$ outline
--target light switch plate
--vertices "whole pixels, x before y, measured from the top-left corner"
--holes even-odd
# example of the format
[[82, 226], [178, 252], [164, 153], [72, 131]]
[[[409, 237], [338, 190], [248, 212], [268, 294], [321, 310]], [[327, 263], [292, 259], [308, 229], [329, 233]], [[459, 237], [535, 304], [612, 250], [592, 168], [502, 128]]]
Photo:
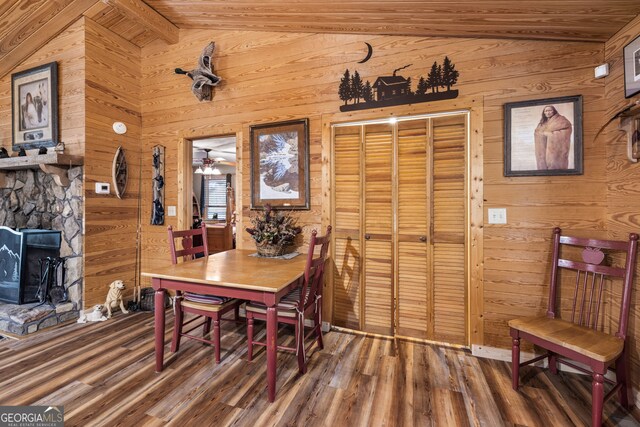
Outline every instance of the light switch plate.
[[507, 217], [506, 208], [489, 208], [488, 211], [488, 224], [507, 224]]
[[167, 216], [174, 217], [176, 216], [176, 206], [168, 206], [167, 209]]

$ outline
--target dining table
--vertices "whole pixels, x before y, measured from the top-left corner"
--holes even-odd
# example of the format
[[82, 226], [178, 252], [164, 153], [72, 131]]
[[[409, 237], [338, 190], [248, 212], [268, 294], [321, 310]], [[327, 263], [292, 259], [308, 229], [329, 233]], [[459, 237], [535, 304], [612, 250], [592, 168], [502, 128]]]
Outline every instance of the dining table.
[[277, 349], [277, 304], [282, 298], [299, 284], [299, 279], [303, 276], [306, 260], [304, 256], [298, 256], [288, 259], [255, 256], [255, 251], [235, 249], [175, 264], [168, 263], [145, 268], [141, 275], [150, 278], [154, 291], [155, 355], [155, 371], [161, 372], [164, 366], [165, 304], [165, 294], [166, 290], [189, 292], [248, 300], [263, 303], [266, 307], [266, 348], [268, 400], [273, 403], [276, 395]]

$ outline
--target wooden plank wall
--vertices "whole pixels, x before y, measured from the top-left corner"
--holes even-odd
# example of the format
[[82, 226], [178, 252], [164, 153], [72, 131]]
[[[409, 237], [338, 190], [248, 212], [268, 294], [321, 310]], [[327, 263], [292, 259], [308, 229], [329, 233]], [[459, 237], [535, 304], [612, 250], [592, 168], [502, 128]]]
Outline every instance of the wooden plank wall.
[[[606, 223], [610, 238], [625, 240], [630, 232], [640, 233], [640, 164], [628, 162], [626, 155], [626, 134], [617, 130], [619, 120], [614, 120], [597, 141], [606, 147], [606, 168], [607, 202]], [[623, 108], [640, 100], [640, 94], [625, 100], [624, 92], [623, 47], [640, 35], [640, 17], [638, 17], [607, 42], [605, 46], [605, 61], [610, 64], [610, 74], [605, 80], [606, 121]], [[640, 389], [640, 263], [636, 269], [636, 280], [633, 294], [628, 335], [630, 340], [631, 368], [631, 375], [636, 390]]]
[[[136, 280], [136, 243], [138, 216], [141, 123], [140, 102], [140, 89], [141, 73], [139, 48], [89, 19], [85, 18], [86, 42], [86, 97], [85, 211], [85, 278], [84, 299], [85, 307], [104, 302], [110, 282], [117, 279], [123, 280], [127, 288], [126, 297], [130, 296]], [[112, 163], [116, 151], [120, 144], [124, 148], [128, 167], [128, 183], [122, 200], [117, 198], [112, 187], [110, 195], [97, 195], [94, 190], [96, 182], [109, 182], [113, 188]], [[128, 129], [126, 134], [118, 135], [111, 129], [114, 121], [124, 122]]]
[[58, 63], [58, 80], [59, 126], [60, 140], [65, 143], [65, 153], [75, 155], [83, 155], [85, 135], [84, 122], [84, 30], [81, 22], [77, 22], [41, 48], [16, 68], [0, 80], [0, 145], [12, 153], [12, 133], [11, 94], [11, 74], [55, 61]]
[[[508, 225], [484, 225], [484, 345], [505, 347], [509, 345], [506, 321], [515, 316], [543, 312], [546, 290], [549, 241], [552, 227], [558, 225], [576, 233], [591, 234], [595, 231], [605, 235], [605, 146], [592, 141], [603, 113], [604, 81], [593, 79], [593, 68], [603, 60], [604, 44], [478, 39], [449, 39], [384, 36], [183, 30], [178, 44], [170, 46], [155, 42], [142, 49], [142, 72], [143, 150], [147, 155], [154, 144], [167, 146], [166, 159], [176, 159], [180, 133], [208, 135], [225, 128], [243, 128], [242, 158], [248, 158], [249, 125], [305, 117], [310, 118], [311, 160], [311, 210], [297, 214], [307, 233], [320, 223], [322, 181], [330, 178], [321, 176], [321, 115], [336, 113], [341, 103], [337, 94], [340, 79], [346, 69], [357, 70], [363, 79], [372, 81], [408, 64], [413, 65], [398, 73], [417, 82], [420, 75], [426, 75], [434, 61], [441, 63], [447, 54], [461, 73], [457, 87], [462, 96], [484, 99], [484, 190], [486, 207], [507, 207]], [[503, 103], [567, 95], [582, 95], [584, 99], [585, 174], [581, 176], [503, 178]], [[212, 102], [199, 103], [191, 93], [189, 78], [173, 74], [176, 67], [193, 68], [203, 46], [214, 39], [216, 43], [213, 65], [224, 80], [217, 88]], [[150, 209], [150, 183], [143, 182], [143, 270], [167, 259], [166, 225], [178, 223], [175, 218], [168, 218], [165, 227], [147, 226]], [[166, 164], [167, 205], [177, 205], [177, 166], [176, 162]], [[242, 194], [238, 202], [244, 222], [249, 212], [249, 170], [246, 162], [242, 162]], [[357, 63], [366, 53], [365, 40], [373, 45], [374, 55], [366, 64]], [[251, 245], [240, 222], [238, 229], [240, 245]], [[149, 176], [149, 164], [145, 161], [143, 176]], [[379, 114], [388, 115], [392, 107]]]

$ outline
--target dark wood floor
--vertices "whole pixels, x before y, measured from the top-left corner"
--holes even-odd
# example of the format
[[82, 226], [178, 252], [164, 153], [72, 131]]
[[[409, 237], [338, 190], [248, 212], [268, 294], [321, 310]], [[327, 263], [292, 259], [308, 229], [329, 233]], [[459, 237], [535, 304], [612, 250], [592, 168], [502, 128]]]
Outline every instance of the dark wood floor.
[[[19, 341], [7, 339], [0, 341], [0, 405], [64, 405], [65, 426], [150, 426], [163, 425], [186, 426], [466, 426], [559, 426], [590, 425], [590, 383], [588, 378], [574, 374], [551, 375], [538, 368], [523, 368], [523, 386], [518, 394], [510, 387], [510, 364], [503, 362], [476, 358], [464, 351], [435, 346], [331, 332], [325, 335], [326, 345], [323, 351], [314, 351], [307, 374], [301, 377], [297, 373], [297, 363], [293, 354], [279, 353], [278, 396], [273, 405], [266, 400], [266, 367], [264, 350], [259, 349], [253, 363], [246, 362], [245, 325], [225, 321], [222, 345], [222, 363], [217, 366], [213, 363], [212, 349], [196, 341], [186, 340], [177, 356], [167, 352], [168, 367], [160, 374], [154, 372], [153, 319], [150, 313], [118, 314], [112, 320], [101, 323], [66, 326]], [[612, 399], [605, 407], [605, 425], [639, 426], [640, 411], [626, 412]], [[286, 328], [281, 331], [281, 340], [292, 339]], [[168, 327], [167, 342], [172, 331]]]

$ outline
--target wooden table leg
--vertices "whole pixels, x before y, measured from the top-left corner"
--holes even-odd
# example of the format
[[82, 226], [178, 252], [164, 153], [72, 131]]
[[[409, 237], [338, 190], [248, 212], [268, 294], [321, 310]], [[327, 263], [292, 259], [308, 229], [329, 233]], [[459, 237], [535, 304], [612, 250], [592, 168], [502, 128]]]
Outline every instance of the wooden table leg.
[[267, 369], [268, 391], [268, 398], [270, 402], [274, 402], [275, 398], [276, 390], [277, 353], [277, 331], [278, 327], [277, 322], [277, 310], [275, 306], [271, 306], [267, 308], [266, 320], [267, 322], [267, 346], [266, 350], [267, 356]]
[[154, 308], [155, 330], [155, 342], [156, 372], [161, 372], [163, 369], [164, 343], [165, 323], [165, 312], [164, 307], [165, 293], [165, 289], [159, 289], [155, 291]]

